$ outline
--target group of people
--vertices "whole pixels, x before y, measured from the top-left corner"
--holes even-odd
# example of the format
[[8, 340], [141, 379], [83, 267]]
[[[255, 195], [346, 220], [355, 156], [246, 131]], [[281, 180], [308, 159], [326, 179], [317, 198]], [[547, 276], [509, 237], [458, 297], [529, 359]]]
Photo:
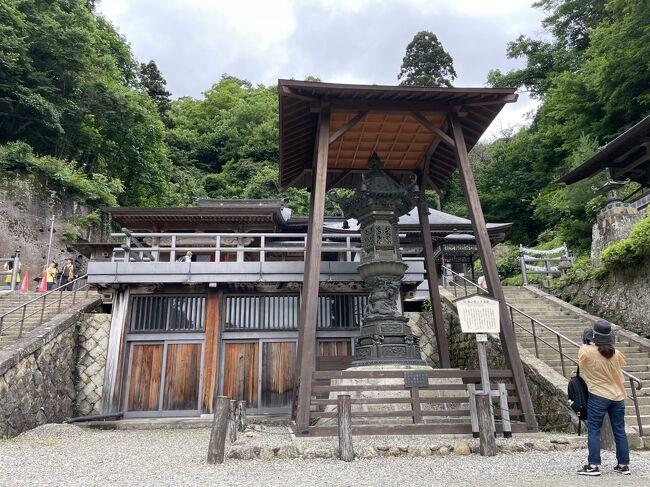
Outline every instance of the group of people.
[[[66, 258], [60, 269], [57, 262], [53, 260], [44, 268], [43, 277], [46, 281], [48, 291], [52, 290], [59, 286], [64, 286], [61, 290], [71, 291], [73, 287], [72, 281], [77, 277], [78, 273], [72, 258]], [[12, 273], [14, 266], [14, 260], [3, 263], [3, 271], [6, 273], [5, 278], [5, 283], [11, 286]], [[22, 277], [22, 266], [19, 260], [15, 275], [15, 289], [19, 289]]]
[[58, 282], [64, 291], [71, 291], [73, 286], [72, 282], [77, 277], [77, 273], [75, 269], [74, 263], [72, 258], [66, 258], [64, 264], [60, 270], [56, 261], [52, 260], [47, 266], [44, 271], [44, 279], [46, 279], [47, 289], [49, 291], [55, 288]]

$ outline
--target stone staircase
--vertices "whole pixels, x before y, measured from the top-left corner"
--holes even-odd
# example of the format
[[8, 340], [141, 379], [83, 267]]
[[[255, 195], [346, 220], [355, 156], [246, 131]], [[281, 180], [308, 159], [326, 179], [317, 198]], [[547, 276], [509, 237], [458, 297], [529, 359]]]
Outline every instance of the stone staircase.
[[[536, 319], [580, 345], [584, 329], [592, 326], [592, 321], [550, 299], [522, 287], [503, 287], [507, 303]], [[639, 408], [645, 436], [650, 436], [650, 351], [631, 341], [624, 339], [616, 343], [616, 349], [621, 351], [626, 357], [625, 371], [635, 376], [643, 382], [643, 388], [637, 392]], [[559, 353], [551, 347], [558, 348], [556, 335], [536, 325], [537, 347], [539, 357], [562, 375], [563, 371]], [[518, 343], [534, 354], [535, 346], [532, 335], [516, 326], [516, 332]], [[637, 428], [637, 419], [632, 401], [628, 399], [626, 403], [626, 424]], [[530, 319], [521, 313], [513, 312], [513, 320], [530, 331], [531, 327]], [[563, 352], [577, 362], [577, 348], [562, 340]], [[575, 374], [576, 366], [572, 361], [565, 358], [565, 376], [568, 378]], [[629, 380], [626, 376], [626, 384], [627, 394], [631, 393]]]
[[[0, 334], [0, 350], [16, 341], [20, 332], [20, 324], [13, 324], [22, 318], [22, 310], [11, 314], [5, 317]], [[59, 313], [59, 298], [61, 298], [61, 305], [60, 310], [65, 311], [72, 304], [73, 298], [73, 292], [64, 292], [60, 296], [58, 291], [47, 296], [43, 316], [43, 322], [53, 317]], [[0, 295], [0, 316], [25, 303], [37, 297], [42, 296], [42, 293], [32, 292], [14, 292]], [[26, 306], [25, 319], [22, 330], [22, 335], [24, 335], [42, 323], [41, 318], [41, 311], [43, 307], [43, 301], [39, 300]], [[86, 293], [82, 292], [76, 296], [76, 302], [84, 301]]]

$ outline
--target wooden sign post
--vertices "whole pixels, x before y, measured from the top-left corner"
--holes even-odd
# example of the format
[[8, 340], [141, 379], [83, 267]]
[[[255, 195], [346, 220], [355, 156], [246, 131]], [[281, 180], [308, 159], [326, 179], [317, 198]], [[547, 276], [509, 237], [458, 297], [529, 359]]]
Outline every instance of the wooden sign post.
[[455, 303], [457, 307], [462, 332], [476, 334], [481, 380], [481, 392], [475, 391], [475, 387], [467, 388], [470, 395], [470, 413], [472, 417], [473, 430], [476, 436], [476, 427], [480, 440], [480, 453], [484, 456], [494, 456], [497, 452], [496, 443], [494, 435], [495, 429], [493, 408], [486, 349], [485, 345], [488, 340], [487, 333], [499, 333], [500, 329], [499, 310], [499, 303], [496, 299], [486, 296], [473, 295], [468, 297], [459, 299]]

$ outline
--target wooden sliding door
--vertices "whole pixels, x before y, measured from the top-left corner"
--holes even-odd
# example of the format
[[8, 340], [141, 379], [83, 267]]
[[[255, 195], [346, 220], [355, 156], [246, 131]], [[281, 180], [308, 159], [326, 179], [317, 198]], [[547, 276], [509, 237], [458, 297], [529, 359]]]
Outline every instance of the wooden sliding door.
[[258, 408], [258, 403], [259, 355], [259, 344], [255, 342], [240, 343], [234, 342], [225, 342], [224, 347], [223, 390], [223, 395], [238, 400], [246, 400], [248, 408]]

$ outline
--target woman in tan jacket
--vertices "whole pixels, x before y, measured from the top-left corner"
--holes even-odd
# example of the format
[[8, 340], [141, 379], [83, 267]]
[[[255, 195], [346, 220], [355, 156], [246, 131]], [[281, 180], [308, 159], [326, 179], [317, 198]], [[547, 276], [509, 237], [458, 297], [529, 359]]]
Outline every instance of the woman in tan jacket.
[[625, 358], [622, 353], [614, 348], [614, 340], [610, 323], [600, 320], [594, 324], [588, 344], [582, 345], [579, 351], [578, 358], [580, 371], [587, 385], [589, 391], [587, 420], [588, 424], [588, 463], [576, 472], [581, 475], [596, 476], [601, 474], [599, 467], [601, 463], [600, 450], [600, 443], [601, 431], [605, 414], [609, 415], [616, 446], [617, 465], [613, 468], [615, 472], [625, 475], [630, 475], [629, 462], [629, 448], [625, 431], [625, 409], [624, 400], [626, 396], [622, 371], [622, 367], [625, 363]]

